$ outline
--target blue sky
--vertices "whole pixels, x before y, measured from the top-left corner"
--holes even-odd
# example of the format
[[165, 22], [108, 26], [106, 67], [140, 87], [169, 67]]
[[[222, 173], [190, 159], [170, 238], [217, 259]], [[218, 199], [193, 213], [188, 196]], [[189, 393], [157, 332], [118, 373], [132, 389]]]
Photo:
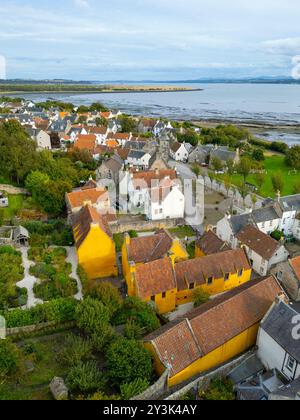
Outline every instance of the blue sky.
[[293, 67], [292, 60], [300, 54], [300, 0], [84, 0], [26, 0], [0, 0], [0, 56], [6, 57], [6, 78], [64, 78], [80, 80], [141, 80], [145, 79], [162, 80], [194, 79], [200, 77], [229, 77], [290, 75]]

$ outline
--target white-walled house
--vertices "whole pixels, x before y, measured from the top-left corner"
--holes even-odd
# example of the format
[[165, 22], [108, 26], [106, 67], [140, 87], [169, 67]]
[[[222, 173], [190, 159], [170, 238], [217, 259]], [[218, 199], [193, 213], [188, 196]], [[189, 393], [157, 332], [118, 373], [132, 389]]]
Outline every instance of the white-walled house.
[[288, 260], [289, 254], [284, 246], [271, 237], [262, 232], [257, 228], [252, 225], [248, 225], [237, 234], [237, 238], [239, 246], [245, 249], [252, 268], [261, 276], [266, 276], [272, 267], [277, 264]]
[[276, 370], [282, 374], [287, 380], [292, 381], [300, 377], [300, 340], [299, 313], [297, 312], [283, 300], [279, 299], [274, 304], [261, 323], [258, 334], [257, 343], [258, 350], [257, 355], [267, 370]]
[[180, 219], [184, 218], [185, 210], [185, 199], [183, 194], [180, 189], [180, 186], [172, 182], [172, 186], [168, 185], [152, 189], [146, 196], [145, 211], [146, 217], [150, 220]]
[[189, 153], [184, 143], [174, 142], [170, 147], [169, 154], [170, 152], [170, 156], [173, 160], [182, 162], [186, 162], [188, 161]]
[[278, 197], [278, 201], [280, 205], [282, 212], [282, 216], [281, 220], [280, 229], [284, 232], [286, 236], [292, 236], [296, 233], [297, 236], [300, 240], [300, 231], [297, 231], [298, 228], [297, 217], [300, 213], [300, 194], [290, 196], [282, 197]]
[[154, 153], [137, 150], [131, 150], [128, 155], [126, 160], [126, 164], [133, 167], [138, 167], [142, 169], [149, 169], [151, 166], [153, 158], [155, 158], [155, 152], [152, 152]]
[[42, 130], [41, 130], [36, 134], [36, 138], [37, 148], [40, 150], [51, 150], [52, 146], [51, 145], [51, 140], [50, 135], [46, 132]]

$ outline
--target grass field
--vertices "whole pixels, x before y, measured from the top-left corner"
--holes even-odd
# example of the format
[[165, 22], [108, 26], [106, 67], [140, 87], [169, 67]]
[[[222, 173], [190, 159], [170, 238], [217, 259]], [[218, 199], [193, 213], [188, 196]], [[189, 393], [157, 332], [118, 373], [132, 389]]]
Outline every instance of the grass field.
[[[280, 195], [285, 196], [294, 194], [294, 187], [295, 183], [300, 181], [300, 171], [296, 174], [289, 174], [291, 169], [285, 164], [285, 160], [284, 156], [275, 155], [267, 158], [264, 163], [266, 172], [266, 176], [264, 184], [262, 188], [259, 192], [259, 194], [265, 197], [270, 197], [274, 198], [276, 195], [273, 189], [271, 180], [272, 174], [277, 173], [277, 172], [282, 174], [284, 181], [284, 188]], [[239, 185], [242, 181], [242, 177], [239, 175], [234, 175], [232, 181], [233, 185]], [[254, 175], [250, 175], [247, 181], [252, 184], [257, 185]]]
[[64, 348], [66, 337], [66, 333], [62, 333], [31, 339], [27, 339], [19, 343], [22, 349], [27, 343], [33, 343], [34, 348], [34, 352], [31, 354], [24, 355], [24, 363], [32, 363], [34, 368], [32, 372], [24, 372], [20, 380], [10, 380], [1, 385], [0, 386], [0, 400], [51, 400], [52, 398], [49, 387], [51, 380], [56, 376], [64, 376], [66, 369], [62, 364], [59, 355], [60, 351]]
[[18, 215], [19, 211], [27, 209], [27, 210], [34, 209], [35, 207], [31, 198], [24, 195], [8, 195], [9, 202], [9, 206], [6, 208], [4, 208], [4, 218], [5, 220], [9, 220]]

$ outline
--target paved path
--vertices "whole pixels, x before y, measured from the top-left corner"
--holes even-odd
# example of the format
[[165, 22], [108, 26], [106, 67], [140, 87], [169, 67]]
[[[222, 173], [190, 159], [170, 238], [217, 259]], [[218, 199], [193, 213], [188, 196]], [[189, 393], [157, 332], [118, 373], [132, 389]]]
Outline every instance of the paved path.
[[35, 277], [31, 276], [29, 272], [30, 267], [34, 265], [35, 263], [29, 260], [28, 257], [28, 248], [23, 247], [20, 250], [22, 254], [23, 264], [25, 270], [24, 273], [24, 279], [21, 281], [17, 283], [17, 287], [21, 288], [25, 288], [27, 289], [28, 297], [27, 304], [22, 308], [25, 309], [32, 308], [38, 304], [42, 304], [44, 302], [39, 299], [36, 299], [34, 293], [33, 289], [35, 284], [39, 282], [39, 280]]
[[83, 298], [83, 289], [81, 281], [77, 273], [78, 264], [78, 260], [76, 251], [75, 247], [65, 247], [65, 248], [67, 252], [67, 257], [66, 261], [72, 265], [72, 270], [71, 277], [75, 279], [77, 283], [78, 293], [73, 297], [77, 300], [82, 300]]

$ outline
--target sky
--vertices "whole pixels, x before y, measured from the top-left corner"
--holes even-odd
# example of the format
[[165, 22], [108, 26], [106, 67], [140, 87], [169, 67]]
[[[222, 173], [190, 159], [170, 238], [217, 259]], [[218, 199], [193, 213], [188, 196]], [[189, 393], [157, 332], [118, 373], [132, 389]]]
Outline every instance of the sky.
[[0, 78], [51, 79], [58, 78], [78, 80], [108, 81], [113, 80], [177, 80], [217, 77], [221, 78], [292, 75], [300, 79], [300, 0], [294, 0], [80, 0], [0, 0]]

